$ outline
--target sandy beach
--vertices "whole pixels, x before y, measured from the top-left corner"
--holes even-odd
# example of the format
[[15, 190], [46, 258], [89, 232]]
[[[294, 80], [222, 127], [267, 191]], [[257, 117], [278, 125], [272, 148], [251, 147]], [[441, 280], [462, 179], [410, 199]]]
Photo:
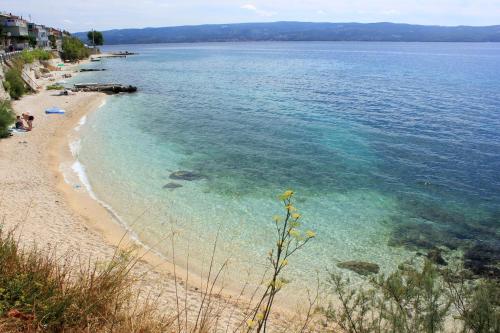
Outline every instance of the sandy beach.
[[[92, 198], [83, 187], [76, 188], [66, 181], [60, 167], [74, 160], [69, 147], [70, 137], [82, 117], [97, 110], [105, 101], [107, 96], [100, 93], [81, 92], [68, 96], [59, 96], [59, 92], [44, 89], [47, 85], [53, 83], [46, 80], [37, 81], [42, 87], [38, 93], [25, 96], [21, 100], [11, 103], [17, 115], [29, 111], [35, 118], [33, 132], [17, 133], [13, 136], [0, 142], [0, 219], [4, 228], [8, 230], [15, 228], [22, 244], [28, 246], [35, 245], [44, 249], [54, 249], [59, 253], [71, 253], [80, 259], [93, 261], [110, 259], [118, 246], [127, 248], [138, 244], [127, 233], [125, 229], [104, 206]], [[139, 247], [138, 252], [141, 259], [135, 267], [135, 272], [140, 278], [137, 286], [145, 293], [158, 298], [159, 305], [166, 311], [175, 311], [176, 294], [187, 297], [188, 308], [192, 309], [194, 316], [202, 298], [203, 280], [190, 274], [187, 291], [183, 280], [187, 273], [177, 267], [177, 289], [173, 274], [174, 270], [173, 265], [155, 254]], [[235, 324], [241, 322], [245, 305], [234, 306], [234, 300], [239, 296], [228, 290], [222, 298], [217, 298], [217, 308], [225, 309], [226, 315], [221, 312], [221, 324], [228, 320]], [[67, 112], [63, 115], [46, 115], [44, 110], [57, 105]], [[55, 72], [56, 80], [66, 73], [75, 74], [75, 68], [68, 65], [64, 71]]]

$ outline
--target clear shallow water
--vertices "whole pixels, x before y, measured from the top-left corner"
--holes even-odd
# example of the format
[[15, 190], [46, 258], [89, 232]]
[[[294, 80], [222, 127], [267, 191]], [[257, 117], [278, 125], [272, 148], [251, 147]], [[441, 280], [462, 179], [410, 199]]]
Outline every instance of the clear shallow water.
[[[297, 204], [308, 228], [317, 231], [318, 237], [290, 266], [290, 275], [297, 281], [310, 280], [312, 271], [334, 266], [337, 261], [360, 260], [375, 262], [385, 270], [393, 268], [421, 247], [440, 245], [456, 248], [481, 240], [498, 244], [500, 195], [500, 44], [380, 43], [229, 43], [121, 46], [113, 48], [141, 53], [126, 59], [107, 59], [89, 66], [108, 68], [106, 72], [84, 73], [75, 79], [80, 82], [119, 82], [139, 86], [139, 94], [110, 97], [106, 105], [87, 119], [80, 129], [81, 137], [80, 161], [85, 167], [89, 181], [97, 197], [111, 206], [142, 240], [169, 256], [170, 243], [163, 238], [174, 228], [181, 234], [178, 243], [180, 257], [189, 250], [195, 263], [206, 262], [217, 231], [221, 229], [220, 258], [233, 257], [233, 270], [241, 275], [242, 268], [260, 267], [272, 241], [272, 216], [281, 211], [275, 195], [291, 187], [297, 192]], [[162, 187], [170, 181], [170, 172], [189, 169], [207, 177], [196, 181], [173, 181], [184, 186], [173, 190]]]

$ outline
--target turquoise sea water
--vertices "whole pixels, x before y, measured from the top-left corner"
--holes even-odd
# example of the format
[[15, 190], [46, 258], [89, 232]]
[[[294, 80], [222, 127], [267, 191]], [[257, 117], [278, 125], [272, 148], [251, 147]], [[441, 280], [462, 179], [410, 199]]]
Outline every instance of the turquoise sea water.
[[[272, 216], [281, 211], [276, 195], [290, 187], [296, 191], [296, 205], [304, 217], [305, 228], [317, 231], [317, 239], [291, 263], [289, 274], [295, 281], [310, 281], [316, 269], [322, 274], [338, 261], [361, 260], [378, 263], [386, 272], [419, 251], [436, 245], [456, 249], [481, 241], [499, 246], [500, 187], [500, 44], [420, 43], [297, 43], [243, 43], [116, 46], [105, 50], [126, 50], [140, 53], [126, 59], [108, 59], [87, 66], [107, 68], [106, 72], [84, 73], [75, 79], [79, 82], [119, 82], [139, 86], [138, 94], [111, 96], [104, 107], [90, 116], [80, 130], [81, 144], [78, 159], [84, 165], [88, 180], [96, 196], [112, 208], [140, 239], [169, 257], [171, 244], [164, 238], [174, 229], [180, 234], [177, 243], [179, 259], [189, 251], [193, 265], [201, 269], [208, 260], [215, 236], [219, 229], [218, 257], [232, 257], [233, 279], [245, 269], [260, 270], [273, 238]], [[170, 180], [168, 175], [177, 170], [187, 170], [203, 175], [202, 179], [191, 181]], [[171, 181], [183, 186], [175, 189], [162, 188]]]

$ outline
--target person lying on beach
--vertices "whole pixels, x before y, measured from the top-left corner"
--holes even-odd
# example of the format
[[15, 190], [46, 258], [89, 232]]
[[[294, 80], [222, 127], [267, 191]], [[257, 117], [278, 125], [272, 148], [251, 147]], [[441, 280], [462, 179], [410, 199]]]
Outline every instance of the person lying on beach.
[[28, 130], [26, 131], [31, 131], [33, 128], [33, 124], [34, 116], [30, 116], [32, 115], [28, 116], [28, 120], [27, 121], [28, 127], [24, 129]]
[[24, 121], [27, 122], [30, 115], [30, 113], [28, 112], [23, 112], [21, 116]]
[[25, 127], [22, 119], [21, 116], [16, 116], [15, 128], [19, 130], [23, 130], [27, 129]]

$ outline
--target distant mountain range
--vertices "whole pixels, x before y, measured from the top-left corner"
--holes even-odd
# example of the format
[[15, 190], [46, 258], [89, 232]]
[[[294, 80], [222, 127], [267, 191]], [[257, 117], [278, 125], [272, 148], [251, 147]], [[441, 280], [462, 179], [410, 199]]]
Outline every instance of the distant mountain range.
[[[158, 43], [205, 42], [265, 41], [377, 41], [400, 42], [500, 42], [500, 25], [479, 27], [467, 26], [434, 26], [386, 23], [321, 23], [299, 22], [276, 22], [272, 23], [211, 24], [207, 25], [185, 26], [135, 29], [122, 29], [103, 31], [105, 44], [135, 44]], [[86, 32], [73, 34], [86, 42]]]

